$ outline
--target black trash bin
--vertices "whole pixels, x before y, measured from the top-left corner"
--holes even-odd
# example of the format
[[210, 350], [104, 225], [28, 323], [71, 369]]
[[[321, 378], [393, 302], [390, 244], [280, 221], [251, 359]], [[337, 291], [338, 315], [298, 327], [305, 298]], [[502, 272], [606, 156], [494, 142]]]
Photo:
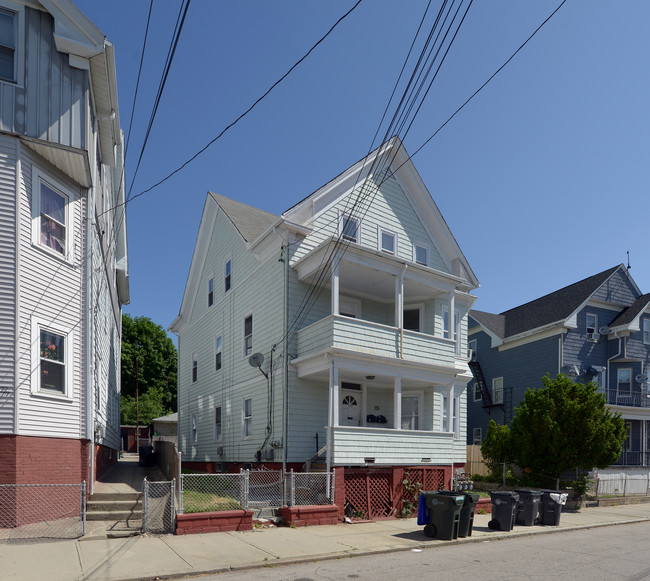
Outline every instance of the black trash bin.
[[440, 494], [457, 496], [455, 495], [460, 495], [464, 496], [464, 503], [461, 509], [460, 516], [458, 537], [464, 538], [472, 535], [473, 523], [476, 503], [477, 504], [480, 496], [477, 494], [463, 492], [439, 491]]
[[562, 506], [566, 503], [567, 498], [567, 494], [556, 490], [541, 490], [541, 513], [540, 524], [546, 525], [557, 526], [560, 524], [560, 518]]
[[463, 494], [452, 494], [446, 495], [435, 492], [424, 492], [428, 523], [424, 527], [424, 534], [429, 537], [441, 540], [450, 540], [457, 539], [459, 534], [460, 514], [464, 504], [465, 498]]
[[517, 506], [519, 496], [517, 493], [509, 491], [490, 492], [492, 508], [492, 519], [488, 523], [488, 527], [493, 530], [510, 531], [514, 525]]
[[520, 525], [531, 526], [539, 523], [539, 517], [540, 501], [542, 493], [540, 490], [516, 489], [515, 493], [519, 494], [519, 500], [517, 504], [515, 523]]
[[153, 446], [148, 446], [143, 445], [139, 447], [139, 466], [147, 466], [150, 460], [149, 456], [153, 453]]

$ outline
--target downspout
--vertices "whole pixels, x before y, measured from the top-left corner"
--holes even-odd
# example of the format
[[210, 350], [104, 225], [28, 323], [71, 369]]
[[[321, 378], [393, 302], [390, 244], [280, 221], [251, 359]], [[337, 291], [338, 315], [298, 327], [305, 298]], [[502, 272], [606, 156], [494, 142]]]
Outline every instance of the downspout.
[[286, 472], [287, 461], [288, 457], [288, 400], [289, 378], [289, 340], [288, 336], [289, 320], [289, 248], [288, 240], [285, 247], [284, 261], [285, 265], [284, 302], [284, 367], [283, 398], [283, 454], [282, 469]]
[[19, 361], [20, 345], [19, 341], [20, 329], [20, 291], [21, 287], [20, 280], [20, 251], [21, 247], [20, 240], [21, 198], [21, 188], [20, 188], [22, 168], [21, 159], [21, 147], [20, 140], [16, 138], [16, 163], [15, 186], [16, 203], [15, 226], [15, 245], [16, 249], [15, 262], [15, 286], [16, 292], [15, 299], [14, 360], [14, 407], [13, 430], [14, 434], [18, 435], [20, 430], [19, 419]]
[[93, 338], [93, 319], [92, 292], [93, 274], [92, 237], [94, 221], [92, 219], [92, 213], [94, 209], [94, 185], [88, 189], [86, 215], [86, 250], [85, 254], [86, 302], [86, 358], [86, 412], [87, 436], [89, 440], [89, 464], [90, 472], [88, 489], [88, 494], [92, 495], [94, 491], [94, 473], [95, 467], [94, 444], [94, 400], [93, 377], [93, 362], [94, 356], [92, 352]]

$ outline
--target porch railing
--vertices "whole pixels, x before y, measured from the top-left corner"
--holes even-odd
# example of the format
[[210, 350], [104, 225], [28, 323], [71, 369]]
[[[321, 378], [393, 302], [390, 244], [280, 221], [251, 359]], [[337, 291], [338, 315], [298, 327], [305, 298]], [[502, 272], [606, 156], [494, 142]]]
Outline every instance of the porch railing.
[[643, 408], [650, 407], [650, 394], [646, 391], [620, 391], [616, 389], [609, 389], [601, 388], [600, 392], [604, 394], [608, 405], [616, 405], [634, 407], [639, 407]]

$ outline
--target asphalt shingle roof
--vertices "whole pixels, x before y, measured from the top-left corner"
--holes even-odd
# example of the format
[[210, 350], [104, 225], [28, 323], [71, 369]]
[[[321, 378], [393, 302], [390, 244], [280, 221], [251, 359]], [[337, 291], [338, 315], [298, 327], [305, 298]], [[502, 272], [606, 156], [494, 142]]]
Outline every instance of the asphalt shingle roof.
[[650, 292], [638, 298], [631, 306], [624, 310], [610, 323], [609, 327], [616, 327], [629, 324], [637, 317], [639, 313], [646, 309], [650, 303]]
[[539, 298], [496, 315], [479, 311], [470, 311], [470, 315], [501, 338], [506, 338], [559, 321], [566, 319], [586, 300], [616, 271], [624, 266], [618, 265], [600, 273], [596, 274]]
[[278, 220], [278, 216], [242, 203], [212, 192], [210, 194], [223, 210], [232, 222], [246, 242], [252, 242]]

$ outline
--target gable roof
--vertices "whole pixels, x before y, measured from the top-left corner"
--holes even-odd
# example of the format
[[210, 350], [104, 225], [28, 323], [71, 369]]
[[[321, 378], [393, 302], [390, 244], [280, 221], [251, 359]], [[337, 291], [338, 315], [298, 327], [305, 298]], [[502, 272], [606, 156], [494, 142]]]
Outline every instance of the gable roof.
[[642, 314], [650, 305], [650, 292], [638, 298], [632, 305], [621, 312], [609, 325], [610, 328], [620, 327], [628, 325], [634, 322], [640, 314]]
[[261, 235], [273, 224], [278, 221], [279, 217], [275, 215], [212, 192], [208, 194], [213, 198], [228, 217], [242, 237], [247, 242], [251, 242], [257, 239]]
[[479, 311], [470, 310], [470, 315], [487, 330], [503, 339], [568, 319], [594, 292], [618, 270], [625, 267], [621, 264], [567, 286], [534, 300], [496, 315]]

